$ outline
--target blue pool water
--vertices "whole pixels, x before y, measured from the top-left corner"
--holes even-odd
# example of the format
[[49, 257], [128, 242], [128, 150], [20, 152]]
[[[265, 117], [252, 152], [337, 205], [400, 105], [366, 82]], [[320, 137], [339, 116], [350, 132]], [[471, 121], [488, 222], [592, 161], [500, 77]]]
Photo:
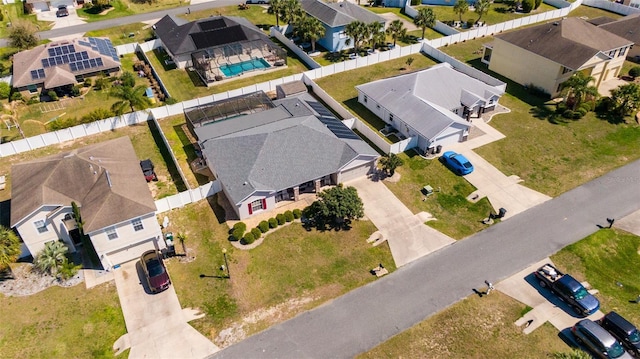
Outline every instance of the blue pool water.
[[262, 58], [258, 59], [254, 59], [234, 64], [224, 64], [219, 68], [226, 77], [230, 77], [242, 74], [242, 73], [270, 67], [268, 62]]

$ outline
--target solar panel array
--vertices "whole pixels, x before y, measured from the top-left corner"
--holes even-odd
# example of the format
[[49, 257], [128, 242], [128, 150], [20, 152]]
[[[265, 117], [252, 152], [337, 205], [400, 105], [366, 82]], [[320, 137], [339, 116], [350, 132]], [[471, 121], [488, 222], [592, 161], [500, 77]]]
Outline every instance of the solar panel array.
[[44, 79], [45, 77], [44, 69], [39, 69], [37, 70], [32, 70], [31, 72], [31, 76], [33, 80], [40, 79]]
[[97, 67], [101, 67], [104, 65], [103, 62], [102, 58], [94, 58], [96, 59], [92, 59], [74, 62], [75, 63], [70, 63], [70, 67], [71, 71], [78, 71], [85, 70]]
[[[88, 60], [89, 56], [87, 51], [82, 51], [82, 52], [63, 54], [58, 56], [54, 56], [40, 60], [42, 61], [43, 68], [51, 67], [55, 66], [74, 62], [79, 61]], [[51, 53], [51, 49], [49, 49], [49, 53]]]
[[331, 131], [339, 138], [346, 139], [360, 139], [355, 133], [339, 120], [322, 104], [318, 102], [314, 101], [306, 101], [309, 106], [316, 112], [320, 115], [319, 120]]
[[114, 61], [119, 62], [119, 58], [117, 52], [113, 46], [113, 45], [109, 39], [105, 39], [89, 37], [89, 42], [83, 41], [78, 41], [78, 43], [85, 46], [90, 47], [95, 51], [97, 51], [101, 54], [105, 56], [110, 56]]

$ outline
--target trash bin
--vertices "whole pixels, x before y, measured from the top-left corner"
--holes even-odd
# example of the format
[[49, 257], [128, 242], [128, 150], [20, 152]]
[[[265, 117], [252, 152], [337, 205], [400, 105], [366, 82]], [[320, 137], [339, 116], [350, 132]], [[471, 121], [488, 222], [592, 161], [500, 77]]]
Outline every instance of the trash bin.
[[441, 153], [442, 147], [442, 145], [438, 145], [436, 148], [436, 152], [437, 154]]
[[176, 254], [174, 242], [174, 240], [172, 232], [168, 232], [165, 236], [165, 243], [167, 248], [166, 252], [166, 256], [169, 257], [175, 256]]
[[500, 208], [499, 211], [498, 218], [503, 218], [505, 216], [506, 212], [507, 212], [505, 208]]

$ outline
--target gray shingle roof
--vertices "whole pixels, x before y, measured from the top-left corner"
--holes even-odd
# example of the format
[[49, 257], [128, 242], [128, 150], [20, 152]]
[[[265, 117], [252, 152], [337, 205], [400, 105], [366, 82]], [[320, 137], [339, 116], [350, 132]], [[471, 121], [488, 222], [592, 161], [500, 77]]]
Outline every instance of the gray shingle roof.
[[385, 23], [384, 18], [355, 4], [344, 1], [332, 3], [326, 3], [320, 0], [299, 0], [305, 12], [319, 20], [330, 27], [344, 26], [354, 21], [358, 20], [366, 23], [379, 22]]
[[621, 18], [617, 20], [599, 25], [598, 27], [628, 40], [632, 42], [637, 46], [640, 45], [640, 12], [635, 14], [629, 15]]
[[471, 126], [470, 124], [451, 111], [461, 106], [461, 104], [471, 105], [478, 101], [486, 102], [491, 96], [501, 96], [503, 91], [453, 69], [448, 63], [442, 63], [428, 69], [408, 74], [380, 80], [357, 86], [357, 89], [381, 105], [428, 139], [432, 139], [448, 127], [455, 123]]
[[140, 168], [139, 162], [129, 138], [125, 136], [109, 141], [23, 163], [13, 165], [11, 170], [12, 180], [11, 225], [12, 227], [43, 205], [69, 206], [73, 200], [81, 207], [81, 213], [85, 223], [84, 228], [87, 233], [156, 211], [155, 204]]
[[[304, 93], [301, 97], [275, 101], [276, 108], [245, 116], [211, 123], [196, 130], [204, 155], [234, 203], [239, 203], [256, 191], [278, 191], [337, 172], [343, 167], [360, 156], [378, 157], [377, 152], [361, 139], [340, 138], [315, 116], [319, 115], [307, 105], [307, 100], [312, 101], [311, 95]], [[202, 129], [208, 128], [206, 133], [214, 137], [205, 138]], [[290, 113], [286, 107], [296, 109]]]
[[167, 48], [174, 55], [187, 54], [205, 48], [249, 40], [260, 39], [270, 41], [266, 35], [257, 27], [242, 17], [225, 16], [211, 17], [183, 24], [179, 24], [175, 18], [169, 15], [166, 15], [154, 25], [154, 30], [156, 34]]
[[574, 70], [580, 69], [586, 62], [600, 52], [606, 53], [611, 50], [631, 45], [631, 42], [578, 18], [570, 17], [563, 20], [530, 27], [501, 34], [495, 35], [495, 37], [560, 64]]

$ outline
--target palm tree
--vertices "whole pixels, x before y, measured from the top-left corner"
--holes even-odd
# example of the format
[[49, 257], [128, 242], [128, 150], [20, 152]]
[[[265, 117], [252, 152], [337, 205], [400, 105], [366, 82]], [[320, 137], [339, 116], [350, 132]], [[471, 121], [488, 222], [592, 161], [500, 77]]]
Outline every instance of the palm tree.
[[576, 108], [589, 97], [594, 98], [598, 96], [598, 92], [595, 86], [589, 84], [595, 80], [592, 76], [588, 76], [581, 72], [578, 72], [561, 84], [562, 93], [566, 95], [565, 102], [566, 104], [571, 98], [573, 101], [572, 109], [574, 112]]
[[274, 14], [276, 18], [276, 27], [279, 28], [279, 22], [282, 11], [284, 8], [284, 4], [285, 0], [271, 0], [270, 2], [270, 6], [267, 11], [270, 14]]
[[0, 226], [0, 271], [8, 267], [10, 263], [16, 261], [21, 252], [21, 244], [20, 240], [13, 230], [4, 226]]
[[316, 41], [320, 39], [325, 36], [326, 30], [324, 26], [321, 21], [314, 17], [308, 16], [303, 16], [298, 22], [296, 27], [300, 37], [311, 42], [312, 52], [315, 52], [315, 47]]
[[371, 46], [374, 51], [376, 49], [376, 45], [381, 43], [385, 41], [386, 37], [384, 30], [384, 25], [379, 22], [372, 22], [367, 25], [368, 34], [371, 41]]
[[42, 272], [56, 275], [58, 271], [67, 260], [66, 255], [68, 249], [64, 243], [60, 240], [46, 243], [43, 250], [37, 255], [34, 261], [35, 267]]
[[407, 29], [403, 27], [405, 26], [401, 20], [397, 19], [393, 21], [392, 21], [386, 31], [386, 33], [390, 35], [392, 37], [394, 46], [396, 45], [397, 39], [406, 37]]
[[432, 9], [427, 7], [423, 7], [418, 10], [418, 14], [414, 19], [414, 24], [418, 27], [422, 29], [422, 40], [425, 36], [425, 31], [427, 27], [431, 27], [435, 26], [436, 20], [435, 14]]
[[304, 15], [300, 2], [297, 0], [283, 0], [283, 7], [281, 11], [281, 20], [285, 22], [290, 26], [298, 20]]
[[475, 8], [475, 13], [479, 15], [478, 20], [477, 18], [476, 22], [480, 21], [480, 20], [483, 15], [488, 13], [490, 8], [491, 4], [490, 0], [477, 0], [474, 6]]
[[390, 153], [380, 158], [380, 163], [382, 167], [383, 171], [387, 172], [392, 176], [393, 176], [397, 167], [399, 167], [403, 165], [403, 161], [400, 157], [393, 153]]
[[454, 13], [458, 14], [460, 22], [462, 23], [462, 17], [469, 9], [469, 5], [467, 1], [468, 0], [458, 0], [455, 4], [453, 9]]
[[134, 88], [127, 86], [114, 86], [111, 91], [111, 96], [119, 98], [121, 100], [114, 103], [110, 109], [117, 115], [122, 115], [127, 107], [131, 108], [131, 112], [135, 111], [135, 108], [143, 109], [147, 108], [151, 105], [151, 101], [145, 96], [146, 86], [138, 86]]
[[640, 85], [634, 83], [630, 83], [618, 87], [612, 90], [611, 91], [611, 99], [614, 105], [613, 109], [619, 116], [623, 117], [629, 115], [639, 107], [640, 107]]
[[367, 26], [365, 22], [359, 21], [353, 21], [345, 26], [345, 35], [349, 37], [347, 40], [347, 44], [353, 39], [354, 50], [356, 54], [358, 54], [358, 50], [360, 43], [364, 40], [367, 35]]

